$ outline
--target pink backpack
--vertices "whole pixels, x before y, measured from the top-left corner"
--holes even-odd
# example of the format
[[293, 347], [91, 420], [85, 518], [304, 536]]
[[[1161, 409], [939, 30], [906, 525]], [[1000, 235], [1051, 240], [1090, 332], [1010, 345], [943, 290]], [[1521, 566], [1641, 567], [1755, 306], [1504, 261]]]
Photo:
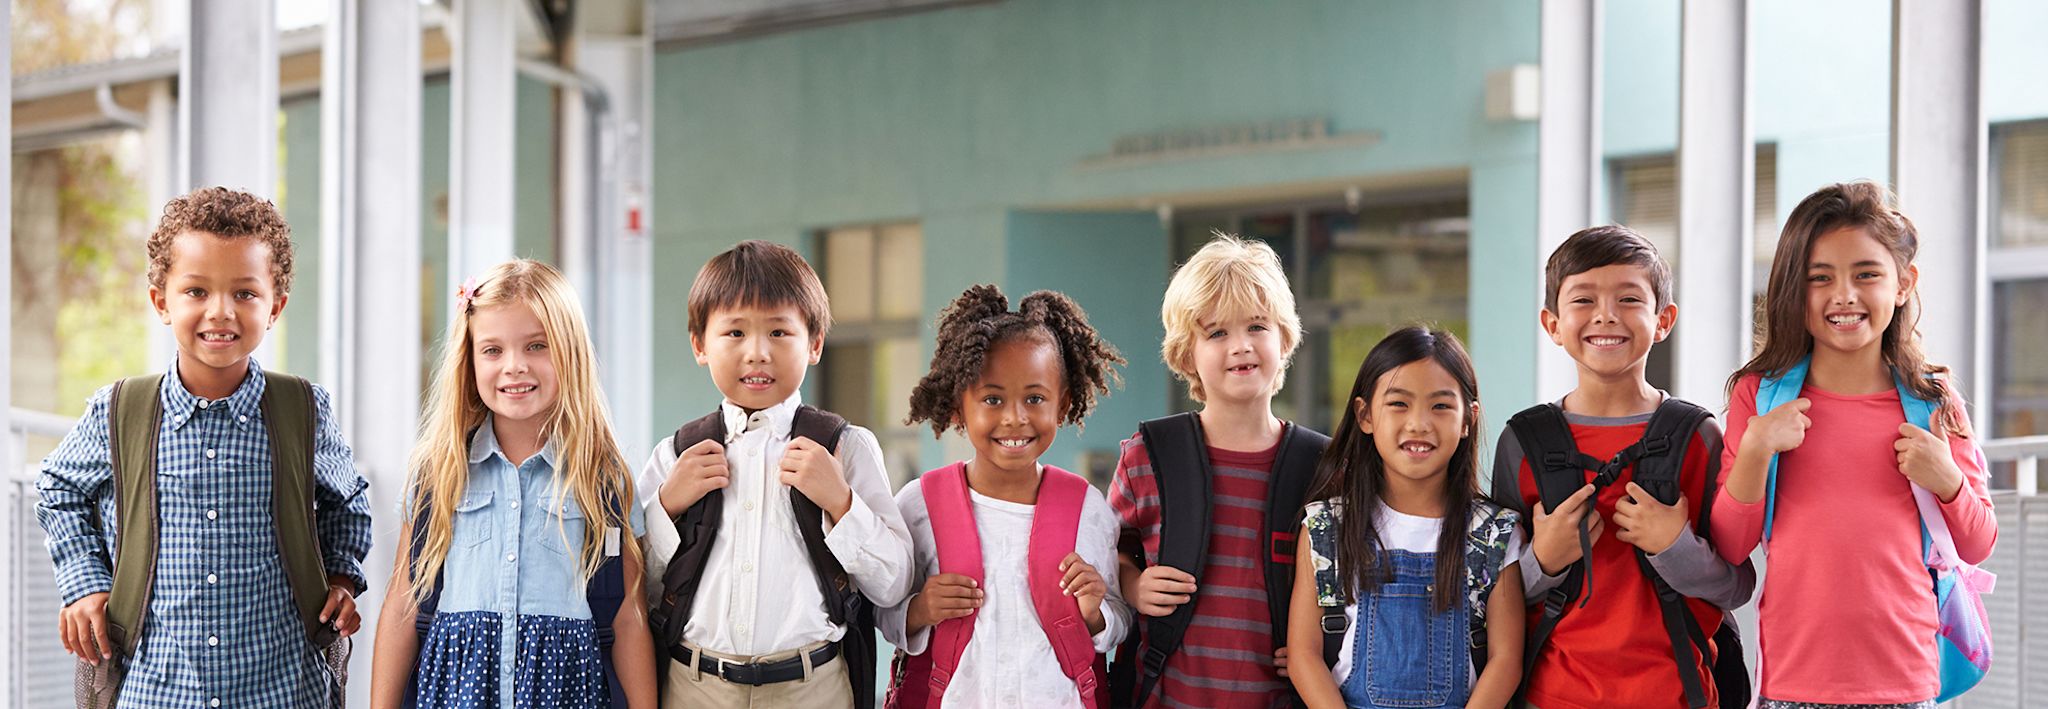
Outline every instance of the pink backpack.
[[[1053, 466], [1044, 466], [1032, 522], [1027, 557], [1027, 581], [1034, 608], [1065, 675], [1072, 679], [1085, 707], [1107, 707], [1104, 661], [1097, 652], [1074, 598], [1062, 594], [1060, 564], [1075, 548], [1079, 520], [1088, 489], [1086, 480]], [[940, 572], [967, 575], [979, 582], [985, 581], [979, 538], [962, 462], [922, 474], [920, 482], [935, 540]], [[934, 627], [926, 654], [898, 656], [886, 706], [896, 709], [937, 708], [971, 638], [977, 615], [972, 615], [946, 620]]]

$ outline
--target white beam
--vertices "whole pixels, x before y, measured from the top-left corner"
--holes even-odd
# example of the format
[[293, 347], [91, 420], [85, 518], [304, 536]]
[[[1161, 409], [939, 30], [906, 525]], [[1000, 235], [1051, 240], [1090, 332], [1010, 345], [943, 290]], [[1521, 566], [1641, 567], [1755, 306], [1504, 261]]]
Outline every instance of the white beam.
[[1987, 415], [1991, 386], [1988, 338], [1988, 292], [1984, 259], [1987, 243], [1985, 224], [1986, 130], [1981, 89], [1983, 8], [1981, 0], [1895, 0], [1893, 7], [1892, 178], [1903, 212], [1912, 218], [1922, 242], [1916, 259], [1921, 277], [1919, 291], [1923, 309], [1919, 324], [1931, 360], [1955, 367], [1968, 390], [1963, 393]]
[[1673, 334], [1674, 395], [1717, 409], [1724, 398], [1724, 377], [1747, 361], [1752, 338], [1751, 315], [1755, 166], [1749, 98], [1748, 0], [1685, 0], [1681, 23], [1680, 127], [1678, 153], [1678, 252], [1677, 295], [1682, 325]]
[[[321, 381], [334, 393], [336, 415], [355, 452], [359, 469], [371, 483], [372, 509], [399, 510], [419, 410], [422, 351], [421, 288], [415, 264], [420, 262], [421, 51], [419, 6], [415, 3], [331, 0], [322, 67], [323, 234], [321, 336], [323, 350]], [[373, 576], [392, 567], [398, 540], [386, 534], [376, 542], [364, 566]], [[381, 584], [359, 601], [365, 616], [374, 618], [383, 600]], [[351, 675], [368, 677], [369, 653], [355, 653]], [[366, 624], [357, 647], [374, 646], [374, 624]], [[352, 692], [350, 707], [368, 707], [368, 692]], [[380, 534], [397, 529], [381, 524]]]
[[[601, 177], [585, 208], [595, 210], [594, 233], [587, 245], [592, 281], [585, 289], [602, 378], [620, 445], [632, 456], [654, 444], [651, 390], [645, 383], [652, 380], [652, 255], [644, 196], [650, 180], [650, 147], [653, 41], [643, 33], [594, 35], [579, 15], [573, 55], [576, 68], [602, 85], [608, 110], [603, 117], [579, 116], [579, 120], [599, 119], [608, 124], [598, 155], [582, 157], [596, 162]], [[613, 0], [586, 6], [578, 11], [621, 5], [633, 6], [631, 15], [637, 17], [643, 3], [638, 0]], [[610, 27], [617, 30], [637, 31], [630, 27]]]
[[[178, 173], [174, 181], [174, 191], [180, 195], [201, 187], [222, 186], [272, 199], [276, 192], [278, 134], [278, 61], [273, 3], [269, 0], [189, 0], [184, 50], [180, 60], [178, 111]], [[252, 355], [259, 363], [274, 367], [275, 338], [266, 337]]]
[[514, 256], [515, 149], [514, 117], [516, 109], [515, 30], [516, 12], [524, 12], [524, 4], [510, 0], [454, 0], [450, 29], [453, 53], [451, 69], [451, 154], [449, 210], [450, 261], [446, 289], [451, 294], [463, 280]]
[[[1544, 297], [1542, 269], [1551, 252], [1573, 233], [1593, 224], [1597, 188], [1602, 172], [1600, 100], [1602, 0], [1543, 0], [1540, 12], [1540, 114], [1538, 130], [1538, 215], [1537, 291], [1533, 302], [1541, 308]], [[1569, 391], [1576, 380], [1576, 367], [1564, 351], [1551, 343], [1537, 324], [1534, 307], [1529, 311], [1529, 329], [1537, 340], [1535, 395], [1542, 401], [1552, 401]]]

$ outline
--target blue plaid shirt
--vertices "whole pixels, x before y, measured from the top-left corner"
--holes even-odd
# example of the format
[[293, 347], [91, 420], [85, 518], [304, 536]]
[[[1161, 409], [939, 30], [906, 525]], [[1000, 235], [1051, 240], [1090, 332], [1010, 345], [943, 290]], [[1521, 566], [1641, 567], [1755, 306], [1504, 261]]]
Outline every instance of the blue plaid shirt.
[[[306, 707], [327, 705], [328, 672], [298, 618], [281, 560], [271, 512], [271, 450], [259, 404], [266, 383], [253, 359], [249, 376], [225, 400], [203, 400], [182, 386], [175, 364], [163, 379], [157, 465], [160, 521], [156, 576], [144, 630], [120, 697], [119, 707]], [[111, 552], [117, 538], [107, 411], [111, 386], [95, 392], [78, 424], [42, 463], [38, 511], [65, 604], [112, 588]], [[317, 526], [327, 574], [351, 579], [358, 594], [366, 587], [360, 564], [370, 546], [372, 533], [366, 487], [331, 415], [329, 394], [315, 385], [316, 430], [315, 459]]]

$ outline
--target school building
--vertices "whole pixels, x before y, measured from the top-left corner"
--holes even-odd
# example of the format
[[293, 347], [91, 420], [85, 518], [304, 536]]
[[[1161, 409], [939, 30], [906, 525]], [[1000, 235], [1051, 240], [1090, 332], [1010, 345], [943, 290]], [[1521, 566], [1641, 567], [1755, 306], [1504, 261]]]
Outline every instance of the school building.
[[[75, 63], [24, 53], [23, 15], [14, 19], [12, 246], [6, 574], [0, 704], [35, 707], [67, 690], [47, 558], [34, 514], [34, 464], [102, 383], [169, 364], [170, 337], [142, 305], [141, 242], [162, 202], [192, 186], [222, 182], [278, 199], [298, 239], [298, 276], [284, 320], [260, 359], [332, 388], [380, 514], [395, 514], [420, 391], [431, 377], [457, 282], [495, 262], [522, 255], [562, 265], [585, 298], [620, 439], [635, 466], [654, 442], [717, 404], [717, 392], [690, 354], [684, 304], [697, 267], [740, 239], [772, 239], [803, 250], [828, 286], [835, 323], [804, 397], [878, 433], [896, 483], [972, 452], [963, 440], [905, 424], [908, 391], [932, 361], [935, 314], [969, 285], [994, 282], [1015, 300], [1038, 288], [1071, 294], [1131, 363], [1082, 431], [1062, 430], [1048, 461], [1105, 481], [1136, 422], [1193, 406], [1159, 360], [1159, 299], [1174, 266], [1218, 231], [1262, 239], [1283, 255], [1307, 333], [1275, 407], [1280, 416], [1326, 431], [1337, 419], [1362, 356], [1388, 330], [1421, 320], [1464, 338], [1478, 364], [1488, 444], [1511, 412], [1569, 391], [1576, 372], [1538, 327], [1544, 257], [1576, 228], [1617, 221], [1647, 234], [1676, 268], [1680, 325], [1652, 355], [1651, 382], [1719, 411], [1724, 377], [1744, 360], [1779, 225], [1803, 196], [1829, 182], [1868, 178], [1894, 186], [1922, 234], [1923, 328], [1934, 360], [1954, 366], [1994, 465], [2001, 535], [1989, 605], [2001, 643], [1991, 679], [1956, 706], [2017, 707], [2048, 703], [2046, 627], [2048, 587], [2027, 580], [2048, 563], [2035, 463], [2048, 446], [2048, 150], [2048, 4], [2025, 0], [1286, 0], [530, 0], [71, 0], [123, 39]], [[397, 525], [380, 522], [370, 577], [390, 569]], [[354, 675], [367, 679], [368, 629]]]

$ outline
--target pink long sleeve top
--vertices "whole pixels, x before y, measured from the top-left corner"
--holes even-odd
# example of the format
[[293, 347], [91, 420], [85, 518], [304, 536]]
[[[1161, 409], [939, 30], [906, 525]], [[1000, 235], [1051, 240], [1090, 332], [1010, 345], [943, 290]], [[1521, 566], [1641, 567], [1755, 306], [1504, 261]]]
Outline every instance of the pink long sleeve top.
[[[1936, 635], [1938, 622], [1930, 577], [1922, 559], [1918, 515], [1908, 479], [1900, 471], [1894, 446], [1905, 418], [1897, 391], [1846, 396], [1807, 385], [1800, 394], [1813, 402], [1803, 446], [1780, 454], [1776, 509], [1759, 607], [1760, 695], [1780, 701], [1832, 703], [1906, 703], [1934, 699], [1939, 689]], [[1755, 408], [1760, 379], [1750, 375], [1739, 382], [1729, 403], [1721, 488], [1710, 524], [1715, 547], [1732, 564], [1748, 557], [1762, 542], [1765, 504], [1734, 501], [1725, 486]], [[1940, 507], [1963, 561], [1980, 564], [1993, 550], [1998, 532], [1974, 438], [1949, 434], [1950, 453], [1966, 478], [1960, 491]], [[1958, 398], [1952, 401], [1963, 430], [1971, 430]]]

